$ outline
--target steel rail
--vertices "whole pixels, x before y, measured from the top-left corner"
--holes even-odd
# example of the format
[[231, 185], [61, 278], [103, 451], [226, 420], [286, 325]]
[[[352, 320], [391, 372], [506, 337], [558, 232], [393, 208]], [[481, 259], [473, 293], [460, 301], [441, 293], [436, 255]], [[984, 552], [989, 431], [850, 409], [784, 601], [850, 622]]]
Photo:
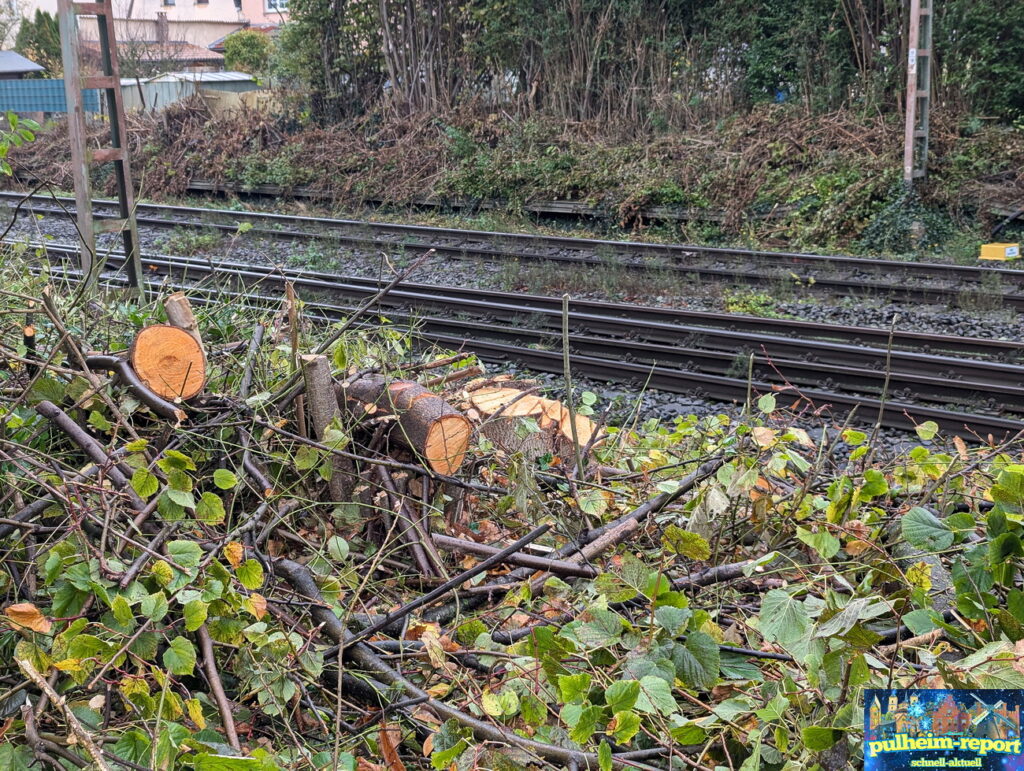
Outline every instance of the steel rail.
[[[786, 354], [805, 355], [809, 347], [818, 352], [824, 343], [782, 340], [782, 349], [744, 352], [734, 345], [725, 352], [684, 345], [677, 327], [664, 331], [676, 334], [669, 345], [624, 339], [623, 327], [630, 328], [632, 320], [573, 313], [569, 314], [574, 327], [581, 325], [588, 332], [572, 334], [571, 345], [575, 352], [585, 355], [623, 358], [659, 366], [670, 364], [675, 368], [716, 375], [736, 369], [746, 371], [748, 356], [752, 356], [756, 374], [761, 381], [777, 386], [792, 381], [801, 386], [827, 387], [830, 393], [836, 389], [880, 392], [886, 375], [867, 366], [885, 360], [884, 350], [854, 349], [859, 359], [852, 365], [840, 357], [841, 364], [805, 361]], [[909, 394], [920, 400], [974, 404], [987, 403], [1019, 411], [1024, 404], [1024, 367], [910, 353], [900, 357], [894, 351], [892, 365], [911, 362], [908, 371], [894, 365], [888, 376], [891, 395]], [[375, 292], [378, 284], [367, 281], [361, 286], [346, 285], [293, 271], [255, 270], [250, 266], [173, 258], [157, 258], [151, 255], [144, 260], [150, 268], [158, 267], [179, 280], [201, 277], [235, 278], [246, 289], [268, 283], [284, 284], [288, 282], [307, 291], [361, 300]], [[510, 340], [542, 346], [557, 340], [561, 309], [545, 312], [548, 330], [526, 329], [468, 321], [406, 315], [424, 326], [428, 334], [475, 342], [497, 333], [506, 344]], [[521, 307], [459, 300], [395, 289], [384, 299], [391, 307], [442, 310], [477, 311], [477, 318], [497, 313], [522, 314]], [[948, 368], [956, 367], [961, 378], [967, 372], [977, 380], [954, 379]], [[70, 254], [49, 246], [50, 253], [63, 259]], [[611, 338], [592, 337], [595, 331], [609, 331]], [[921, 374], [928, 364], [934, 374]], [[726, 333], [735, 339], [741, 333]]]
[[[815, 339], [847, 345], [859, 350], [863, 346], [885, 348], [890, 344], [890, 331], [885, 329], [837, 325], [786, 319], [776, 319], [599, 301], [589, 300], [572, 300], [575, 311], [645, 322], [649, 335], [658, 335], [658, 324], [674, 325], [691, 334], [710, 336], [729, 345], [735, 345], [737, 340], [746, 339], [758, 345], [777, 341], [755, 338], [752, 334]], [[892, 347], [926, 354], [941, 352], [948, 355], [974, 356], [982, 355], [1005, 359], [1024, 359], [1024, 342], [970, 338], [895, 330], [892, 334]], [[560, 311], [561, 300], [547, 296], [423, 284], [404, 283], [402, 292], [415, 291], [423, 295], [440, 296], [445, 303], [451, 298], [516, 306], [521, 314], [535, 311]], [[288, 270], [288, 274], [335, 284], [340, 289], [347, 285], [371, 287], [378, 283], [371, 279], [309, 270]], [[231, 270], [276, 271], [276, 269], [219, 259], [220, 264]], [[184, 265], [190, 264], [189, 259], [147, 254], [151, 264], [169, 265], [177, 259]], [[716, 334], [712, 330], [735, 331], [746, 336]], [[38, 244], [56, 253], [62, 248], [53, 244]], [[671, 339], [679, 339], [675, 331]]]
[[[744, 402], [750, 393], [774, 393], [792, 401], [788, 406], [799, 413], [816, 417], [824, 415], [849, 416], [855, 422], [872, 422], [877, 419], [886, 427], [909, 430], [926, 420], [934, 420], [943, 430], [972, 439], [1003, 438], [1019, 433], [1024, 427], [1020, 421], [995, 415], [961, 412], [891, 399], [881, 399], [770, 383], [631, 361], [623, 359], [621, 355], [615, 359], [574, 352], [571, 363], [575, 372], [598, 381], [637, 384], [667, 392], [730, 402]], [[488, 334], [499, 339], [466, 338], [464, 324], [456, 322], [458, 333], [450, 334], [430, 329], [414, 330], [413, 334], [424, 341], [457, 350], [469, 349], [484, 361], [515, 362], [539, 372], [559, 374], [563, 371], [562, 353], [558, 350], [546, 350], [515, 344], [522, 331], [489, 325]], [[272, 305], [281, 302], [281, 296], [255, 294], [250, 291], [233, 293], [213, 287], [171, 282], [172, 288], [196, 291], [192, 298], [199, 303], [222, 303], [226, 297], [249, 303]], [[307, 317], [332, 322], [346, 318], [353, 308], [306, 300]], [[124, 276], [104, 279], [124, 285]], [[156, 286], [167, 283], [166, 278], [160, 281], [149, 279]], [[64, 275], [73, 277], [76, 271], [68, 269]], [[570, 341], [574, 348], [577, 337]]]
[[[879, 370], [887, 357], [884, 348], [693, 326], [663, 320], [659, 309], [614, 305], [592, 301], [570, 301], [570, 320], [574, 328], [630, 341], [633, 346], [649, 343], [724, 351], [736, 358], [748, 353], [761, 354], [772, 360], [802, 360], [809, 364], [847, 366], [870, 372]], [[384, 297], [379, 305], [394, 310], [413, 309], [465, 313], [476, 319], [499, 319], [517, 328], [527, 327], [547, 329], [549, 335], [561, 330], [561, 299], [549, 297], [445, 288], [432, 285], [404, 284]], [[232, 262], [144, 254], [144, 264], [151, 273], [234, 277], [251, 282], [290, 283], [337, 297], [362, 300], [379, 290], [378, 280]], [[978, 387], [1005, 386], [1016, 391], [1024, 380], [1024, 366], [995, 361], [968, 359], [895, 349], [888, 356], [893, 372], [930, 376], [952, 382], [961, 381], [974, 382]], [[74, 258], [73, 248], [41, 243], [36, 247], [62, 259]], [[107, 261], [121, 262], [124, 256], [111, 252]], [[636, 312], [633, 317], [612, 314], [624, 310]], [[913, 339], [936, 337], [912, 333]]]
[[[426, 237], [435, 240], [388, 242], [409, 251], [420, 252], [433, 248], [440, 254], [460, 258], [545, 261], [598, 266], [619, 265], [627, 269], [675, 271], [756, 284], [791, 280], [802, 288], [852, 296], [866, 292], [925, 302], [956, 302], [964, 292], [975, 290], [1001, 295], [1007, 305], [1024, 309], [1024, 295], [984, 286], [984, 282], [994, 280], [1024, 287], [1024, 270], [862, 258], [857, 257], [674, 244], [660, 244], [479, 231], [258, 212], [249, 212], [164, 205], [138, 204], [136, 213], [175, 214], [180, 216], [229, 218], [234, 224], [162, 219], [146, 215], [139, 220], [152, 227], [202, 227], [235, 233], [240, 222], [293, 226], [299, 224], [363, 231], [364, 235], [288, 229], [263, 229], [248, 232], [268, 237], [333, 240], [358, 246], [381, 247], [382, 238], [364, 234], [370, 232]], [[971, 280], [979, 285], [975, 287], [933, 287], [871, 282], [860, 279], [843, 279], [822, 275], [797, 275], [753, 273], [676, 262], [651, 266], [634, 262], [615, 263], [588, 253], [615, 251], [629, 257], [665, 257], [690, 260], [697, 255], [755, 260], [760, 264], [773, 264], [791, 272], [798, 269], [847, 270], [854, 273], [867, 272], [888, 276], [937, 277], [946, 280]], [[524, 247], [577, 251], [585, 254], [523, 252]], [[492, 245], [438, 243], [437, 239], [484, 242]], [[0, 192], [0, 200], [20, 200], [26, 196]], [[51, 197], [37, 195], [28, 200], [44, 203], [53, 202]], [[48, 214], [64, 213], [59, 209], [35, 209]], [[110, 206], [112, 202], [96, 199], [96, 206]], [[69, 199], [57, 199], [64, 203], [74, 203]]]

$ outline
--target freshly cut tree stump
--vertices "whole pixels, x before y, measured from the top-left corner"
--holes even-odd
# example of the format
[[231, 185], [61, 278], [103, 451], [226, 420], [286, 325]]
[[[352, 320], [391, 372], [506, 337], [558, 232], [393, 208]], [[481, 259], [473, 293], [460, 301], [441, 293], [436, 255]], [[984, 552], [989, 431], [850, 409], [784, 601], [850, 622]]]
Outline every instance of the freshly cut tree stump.
[[[481, 417], [481, 432], [506, 452], [520, 452], [531, 459], [549, 453], [568, 455], [574, 450], [570, 411], [562, 402], [538, 396], [508, 383], [500, 382], [496, 386], [476, 388], [468, 393], [469, 406]], [[593, 438], [596, 426], [588, 417], [576, 414], [575, 419], [577, 435], [581, 446], [586, 446]], [[518, 425], [520, 418], [534, 418], [540, 432], [521, 432]]]
[[132, 344], [129, 359], [132, 367], [144, 384], [155, 393], [167, 400], [188, 400], [200, 393], [204, 387], [206, 375], [206, 359], [201, 345], [185, 330], [169, 325], [154, 325], [140, 331]]
[[391, 435], [420, 455], [427, 465], [439, 474], [452, 475], [460, 468], [469, 445], [473, 430], [471, 421], [442, 398], [415, 382], [400, 380], [389, 382], [379, 375], [370, 375], [338, 388], [339, 405], [344, 409], [351, 409], [354, 401], [368, 413], [390, 414], [398, 418], [398, 427]]

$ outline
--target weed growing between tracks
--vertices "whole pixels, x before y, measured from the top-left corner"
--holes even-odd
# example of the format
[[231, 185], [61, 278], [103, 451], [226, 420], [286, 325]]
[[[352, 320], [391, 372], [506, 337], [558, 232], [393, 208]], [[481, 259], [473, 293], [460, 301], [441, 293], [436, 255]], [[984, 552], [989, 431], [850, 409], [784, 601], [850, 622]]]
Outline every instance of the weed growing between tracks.
[[[332, 331], [311, 323], [288, 326], [289, 315], [215, 302], [196, 309], [210, 358], [207, 396], [188, 407], [188, 420], [175, 428], [102, 372], [84, 374], [69, 340], [82, 350], [122, 351], [141, 326], [163, 320], [158, 308], [117, 298], [73, 304], [67, 287], [55, 287], [47, 307], [41, 279], [27, 279], [14, 257], [0, 268], [0, 768], [86, 766], [94, 749], [106, 768], [243, 769], [592, 767], [857, 768], [860, 736], [860, 693], [865, 686], [1024, 688], [1024, 594], [1016, 586], [1023, 556], [1024, 468], [1020, 444], [968, 446], [922, 425], [911, 448], [894, 456], [850, 428], [815, 443], [806, 432], [821, 421], [789, 410], [795, 396], [753, 394], [742, 417], [683, 418], [669, 425], [639, 420], [611, 428], [586, 462], [590, 473], [568, 478], [575, 454], [510, 455], [479, 437], [457, 478], [426, 484], [414, 458], [392, 449], [400, 502], [423, 513], [429, 531], [504, 548], [540, 524], [551, 528], [536, 542], [560, 560], [550, 571], [497, 567], [348, 650], [339, 671], [333, 646], [380, 614], [400, 608], [445, 580], [425, 577], [396, 535], [397, 517], [385, 489], [353, 493], [353, 502], [325, 502], [333, 455], [296, 437], [295, 406], [273, 401], [297, 353], [306, 353]], [[348, 332], [328, 352], [340, 376], [370, 369], [398, 375], [400, 367], [435, 360], [442, 352], [414, 356], [397, 330]], [[106, 457], [117, 460], [129, 481], [117, 483], [117, 464], [103, 461], [98, 476], [80, 444], [42, 414], [45, 401], [72, 417]], [[370, 434], [337, 426], [328, 441], [371, 458], [365, 444], [384, 434], [389, 421], [377, 419]], [[450, 576], [476, 564], [463, 550], [442, 557]], [[403, 377], [425, 380], [467, 365], [470, 357]], [[31, 671], [46, 677], [63, 699], [43, 698]], [[249, 351], [258, 323], [268, 326], [265, 341]], [[459, 381], [446, 386], [449, 401], [461, 404]]]

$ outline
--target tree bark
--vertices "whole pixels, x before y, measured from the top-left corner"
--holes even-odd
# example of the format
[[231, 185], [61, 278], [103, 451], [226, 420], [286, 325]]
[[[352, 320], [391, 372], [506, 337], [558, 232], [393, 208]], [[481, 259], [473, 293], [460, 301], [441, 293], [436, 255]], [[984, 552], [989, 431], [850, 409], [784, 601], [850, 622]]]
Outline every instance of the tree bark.
[[[340, 419], [340, 412], [335, 394], [330, 363], [325, 355], [305, 355], [299, 358], [305, 382], [305, 396], [308, 405], [311, 425], [318, 441], [325, 443], [324, 434], [326, 430], [336, 418]], [[331, 460], [333, 471], [328, 486], [331, 499], [335, 501], [348, 501], [351, 497], [356, 477], [353, 461], [334, 454]]]
[[451, 476], [461, 467], [472, 435], [472, 424], [463, 414], [450, 405], [442, 398], [415, 382], [399, 380], [389, 382], [379, 375], [370, 375], [337, 388], [338, 404], [347, 410], [356, 405], [371, 414], [378, 413], [397, 417], [397, 428], [392, 435], [419, 455], [429, 467], [438, 473]]

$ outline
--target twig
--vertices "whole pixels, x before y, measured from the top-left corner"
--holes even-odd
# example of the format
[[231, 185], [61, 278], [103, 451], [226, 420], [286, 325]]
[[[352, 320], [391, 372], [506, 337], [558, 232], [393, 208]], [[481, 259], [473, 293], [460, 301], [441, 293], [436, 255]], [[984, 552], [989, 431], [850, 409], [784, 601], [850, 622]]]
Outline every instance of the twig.
[[241, 748], [231, 710], [216, 664], [211, 637], [205, 622], [197, 631], [197, 635], [204, 661], [204, 667], [212, 692], [217, 703], [228, 742], [233, 749], [240, 752]]
[[563, 371], [566, 393], [565, 403], [569, 415], [571, 434], [576, 460], [576, 467], [570, 476], [585, 475], [585, 459], [579, 439], [575, 412], [570, 358], [569, 335], [569, 294], [565, 293], [562, 297], [562, 321]]
[[[590, 566], [579, 565], [565, 561], [519, 553], [510, 555], [506, 559], [507, 563], [562, 575], [589, 578], [595, 577], [598, 573], [597, 569]], [[441, 548], [448, 551], [455, 551], [484, 556], [489, 556], [500, 552], [498, 548], [485, 544], [478, 543], [437, 533], [431, 533], [432, 540]]]
[[62, 410], [51, 402], [45, 400], [38, 403], [35, 408], [37, 412], [59, 428], [87, 454], [91, 461], [102, 468], [106, 468], [107, 474], [112, 483], [126, 494], [136, 511], [146, 508], [146, 504], [131, 487], [128, 480], [100, 445]]
[[475, 576], [502, 562], [507, 556], [517, 552], [543, 535], [550, 529], [550, 525], [541, 525], [505, 549], [479, 563], [472, 568], [459, 574], [430, 592], [404, 605], [400, 608], [387, 614], [381, 619], [352, 636], [344, 645], [345, 647], [375, 634], [391, 624], [405, 617], [415, 610], [438, 599]]
[[[424, 261], [435, 253], [435, 249], [430, 249], [397, 276], [389, 283], [355, 309], [346, 321], [314, 349], [312, 353], [319, 354], [324, 353], [348, 331], [362, 315], [390, 292], [416, 270]], [[292, 391], [301, 379], [301, 374], [296, 372], [268, 399], [268, 403], [276, 403], [292, 395]]]
[[101, 752], [67, 704], [65, 699], [53, 689], [43, 676], [35, 669], [31, 662], [26, 659], [16, 659], [16, 663], [25, 675], [46, 694], [50, 701], [59, 708], [72, 731], [97, 766], [102, 771], [110, 771], [110, 767], [104, 761]]
[[178, 406], [164, 399], [155, 393], [146, 386], [131, 367], [128, 361], [117, 356], [102, 354], [96, 354], [85, 357], [85, 363], [90, 370], [105, 370], [115, 372], [122, 383], [142, 402], [157, 414], [165, 418], [181, 422], [187, 419], [187, 414]]

